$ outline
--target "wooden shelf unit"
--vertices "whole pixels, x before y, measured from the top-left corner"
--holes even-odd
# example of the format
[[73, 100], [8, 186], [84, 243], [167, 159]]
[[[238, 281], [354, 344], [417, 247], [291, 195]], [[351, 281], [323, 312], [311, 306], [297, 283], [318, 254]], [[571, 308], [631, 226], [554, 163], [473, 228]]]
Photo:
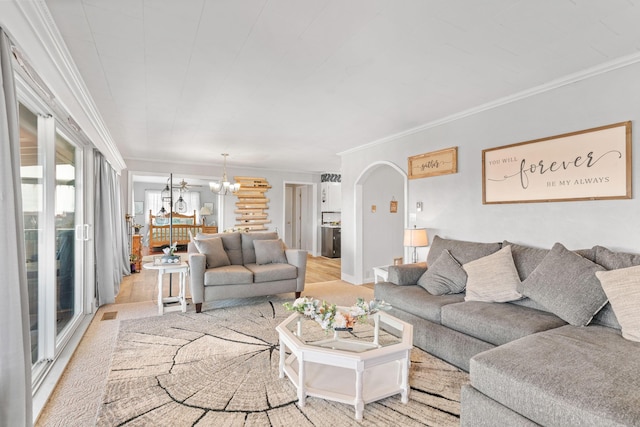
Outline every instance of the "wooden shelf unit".
[[234, 213], [239, 214], [236, 218], [236, 222], [235, 227], [255, 231], [267, 230], [266, 224], [271, 222], [268, 218], [268, 203], [270, 200], [264, 195], [271, 187], [266, 178], [256, 177], [235, 176], [234, 180], [242, 185], [236, 195], [238, 198]]

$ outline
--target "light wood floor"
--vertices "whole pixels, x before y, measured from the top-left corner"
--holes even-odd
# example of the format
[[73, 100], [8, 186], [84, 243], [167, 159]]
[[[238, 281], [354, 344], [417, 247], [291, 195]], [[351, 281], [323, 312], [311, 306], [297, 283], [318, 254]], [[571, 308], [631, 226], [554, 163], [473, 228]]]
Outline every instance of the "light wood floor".
[[[155, 271], [142, 269], [141, 273], [137, 273], [124, 277], [120, 285], [120, 289], [115, 301], [117, 304], [148, 301], [155, 301], [157, 297], [157, 274]], [[333, 259], [322, 257], [316, 257], [308, 256], [305, 283], [316, 283], [337, 280], [341, 280], [341, 260], [338, 258]], [[176, 273], [172, 279], [171, 290], [169, 284], [169, 275], [164, 275], [164, 282], [163, 291], [167, 297], [170, 291], [172, 295], [178, 294], [178, 276]], [[187, 297], [190, 297], [190, 293], [187, 288]]]

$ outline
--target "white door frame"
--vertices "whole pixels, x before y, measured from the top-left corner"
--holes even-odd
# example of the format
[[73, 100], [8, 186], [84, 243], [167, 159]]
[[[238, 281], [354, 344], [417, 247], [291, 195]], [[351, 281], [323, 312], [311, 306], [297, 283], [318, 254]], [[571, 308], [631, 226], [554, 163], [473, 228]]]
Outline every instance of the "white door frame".
[[[288, 185], [302, 185], [310, 187], [311, 190], [309, 196], [311, 199], [311, 219], [308, 224], [304, 225], [312, 237], [311, 245], [312, 249], [310, 255], [315, 256], [319, 256], [318, 243], [319, 239], [318, 235], [319, 231], [318, 222], [318, 188], [317, 183], [301, 181], [283, 181], [282, 194], [285, 194], [287, 184]], [[283, 206], [282, 225], [283, 235], [282, 237], [284, 241], [286, 237], [284, 234], [286, 231], [286, 218], [284, 214], [286, 207], [286, 201], [284, 196], [282, 202]]]

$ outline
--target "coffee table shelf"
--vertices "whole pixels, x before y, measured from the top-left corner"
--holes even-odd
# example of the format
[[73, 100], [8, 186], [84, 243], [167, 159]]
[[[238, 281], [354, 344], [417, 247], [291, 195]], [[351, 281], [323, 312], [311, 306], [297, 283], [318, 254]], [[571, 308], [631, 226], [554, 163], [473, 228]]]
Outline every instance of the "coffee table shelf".
[[[372, 325], [357, 325], [355, 335], [344, 332], [333, 334], [333, 338], [316, 340], [317, 331], [313, 331], [311, 338], [304, 334], [314, 328], [319, 330], [320, 326], [298, 314], [294, 313], [276, 328], [280, 338], [280, 378], [288, 377], [297, 389], [299, 407], [304, 407], [307, 395], [348, 404], [355, 406], [355, 420], [362, 421], [364, 405], [400, 393], [402, 403], [407, 403], [409, 395], [409, 380], [410, 354], [413, 334], [411, 325], [382, 312], [374, 314]], [[339, 335], [344, 334], [346, 339]]]

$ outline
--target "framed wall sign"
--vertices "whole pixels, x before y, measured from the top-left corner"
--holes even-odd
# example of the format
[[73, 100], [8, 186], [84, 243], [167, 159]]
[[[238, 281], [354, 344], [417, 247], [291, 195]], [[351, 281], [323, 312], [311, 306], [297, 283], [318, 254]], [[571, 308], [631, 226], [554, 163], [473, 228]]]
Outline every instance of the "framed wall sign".
[[601, 127], [483, 150], [482, 155], [483, 204], [615, 199], [631, 198], [631, 122], [627, 121]]
[[457, 172], [457, 147], [453, 147], [445, 149], [414, 156], [408, 158], [408, 163], [409, 179], [413, 179], [455, 173]]

